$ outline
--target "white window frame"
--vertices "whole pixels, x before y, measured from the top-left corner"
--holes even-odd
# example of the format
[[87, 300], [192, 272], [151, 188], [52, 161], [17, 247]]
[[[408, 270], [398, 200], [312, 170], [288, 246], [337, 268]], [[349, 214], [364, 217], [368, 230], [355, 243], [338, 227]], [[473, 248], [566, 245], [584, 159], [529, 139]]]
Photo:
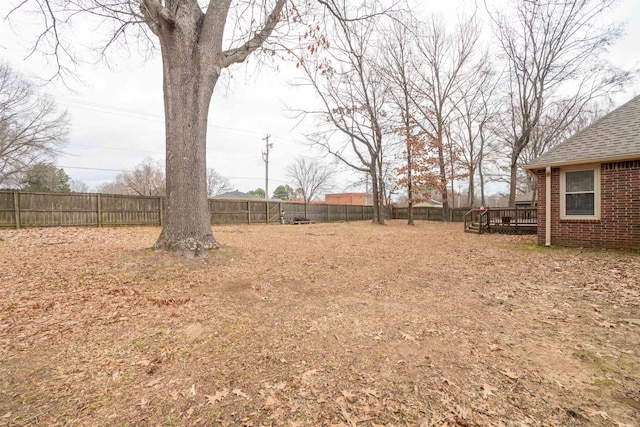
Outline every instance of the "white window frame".
[[[600, 168], [600, 164], [592, 164], [590, 165], [582, 165], [562, 168], [560, 172], [560, 219], [567, 220], [600, 220], [601, 216], [601, 197]], [[566, 215], [566, 172], [576, 172], [579, 171], [594, 171], [594, 215]]]

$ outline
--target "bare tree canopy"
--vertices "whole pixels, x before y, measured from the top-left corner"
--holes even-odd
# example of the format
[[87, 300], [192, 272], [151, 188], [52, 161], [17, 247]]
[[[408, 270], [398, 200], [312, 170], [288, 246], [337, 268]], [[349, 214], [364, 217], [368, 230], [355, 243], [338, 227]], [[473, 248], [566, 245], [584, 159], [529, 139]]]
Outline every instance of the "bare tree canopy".
[[136, 195], [143, 196], [165, 196], [165, 177], [163, 165], [150, 159], [147, 159], [139, 164], [131, 171], [125, 171], [118, 174], [113, 182], [104, 184], [99, 188], [100, 192], [114, 194]]
[[[506, 96], [509, 109], [506, 116], [511, 120], [504, 123], [505, 133], [504, 138], [510, 148], [510, 192], [509, 205], [514, 206], [516, 195], [517, 172], [520, 165], [520, 155], [536, 136], [536, 127], [546, 124], [560, 134], [595, 100], [606, 98], [619, 91], [630, 79], [630, 73], [612, 67], [601, 59], [609, 46], [621, 36], [620, 25], [597, 26], [597, 18], [615, 4], [615, 0], [542, 0], [536, 1], [518, 0], [513, 2], [513, 10], [492, 13], [495, 31], [508, 67], [509, 85]], [[546, 138], [550, 132], [544, 132]]]
[[[387, 125], [386, 110], [388, 95], [383, 77], [377, 68], [380, 37], [384, 32], [381, 21], [386, 17], [384, 8], [377, 2], [371, 2], [358, 9], [352, 7], [345, 1], [331, 1], [331, 13], [334, 19], [328, 25], [328, 32], [334, 36], [331, 48], [321, 52], [324, 56], [308, 61], [303, 58], [299, 61], [307, 83], [311, 85], [320, 99], [322, 108], [316, 111], [305, 111], [304, 115], [312, 116], [316, 121], [317, 131], [309, 137], [312, 143], [354, 170], [367, 173], [371, 179], [373, 200], [373, 223], [384, 224], [385, 182], [385, 150], [387, 146], [387, 137], [391, 132]], [[361, 20], [362, 15], [369, 18]]]
[[295, 159], [287, 168], [287, 174], [293, 181], [297, 191], [300, 192], [305, 203], [309, 203], [323, 193], [325, 193], [331, 189], [333, 172], [331, 168], [322, 164], [316, 160], [300, 156]]
[[232, 191], [233, 188], [230, 182], [227, 178], [223, 176], [214, 169], [210, 167], [207, 171], [207, 183], [208, 197], [211, 198], [226, 192]]
[[454, 121], [457, 106], [462, 102], [463, 95], [456, 90], [458, 86], [474, 78], [477, 72], [478, 62], [474, 54], [477, 49], [480, 32], [476, 20], [472, 17], [460, 20], [455, 31], [450, 32], [439, 18], [432, 16], [426, 27], [417, 39], [418, 62], [424, 65], [419, 68], [419, 78], [415, 83], [419, 89], [418, 97], [413, 100], [421, 119], [417, 121], [437, 154], [439, 169], [439, 189], [442, 193], [443, 220], [450, 221], [449, 209], [450, 205], [447, 183], [455, 179], [459, 157], [451, 138], [450, 124]]
[[17, 184], [21, 174], [38, 163], [50, 161], [59, 153], [67, 139], [68, 125], [66, 114], [57, 112], [55, 103], [51, 99], [37, 94], [32, 84], [28, 82], [6, 64], [0, 62], [0, 186], [9, 186]]
[[399, 186], [405, 187], [407, 191], [408, 213], [408, 225], [414, 225], [413, 210], [413, 203], [418, 199], [420, 172], [418, 164], [423, 158], [420, 154], [424, 153], [425, 143], [417, 124], [414, 115], [413, 101], [417, 96], [414, 92], [416, 88], [413, 82], [416, 80], [415, 36], [412, 28], [404, 23], [397, 22], [392, 26], [389, 36], [382, 45], [383, 53], [383, 63], [380, 69], [382, 74], [385, 78], [391, 97], [391, 102], [394, 108], [393, 115], [395, 119], [393, 127], [395, 131], [403, 141], [404, 164], [396, 168], [397, 176], [396, 181]]
[[84, 182], [80, 180], [72, 179], [71, 179], [69, 184], [70, 186], [70, 191], [73, 192], [82, 193], [86, 193], [90, 191], [89, 186]]

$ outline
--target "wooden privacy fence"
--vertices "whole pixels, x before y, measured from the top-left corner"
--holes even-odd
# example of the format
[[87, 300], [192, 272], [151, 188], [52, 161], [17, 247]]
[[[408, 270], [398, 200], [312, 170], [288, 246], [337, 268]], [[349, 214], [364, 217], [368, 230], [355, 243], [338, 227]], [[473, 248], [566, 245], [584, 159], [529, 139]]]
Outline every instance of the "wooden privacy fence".
[[[42, 227], [55, 226], [127, 226], [144, 225], [157, 226], [163, 224], [163, 198], [159, 197], [131, 196], [93, 193], [48, 193], [0, 190], [0, 228]], [[303, 217], [315, 222], [329, 222], [371, 220], [373, 216], [373, 206], [361, 206], [287, 202], [268, 202], [261, 200], [241, 200], [209, 199], [209, 206], [211, 224], [266, 223], [280, 223], [280, 215], [283, 210], [285, 221], [291, 221], [297, 217]], [[442, 208], [419, 207], [414, 209], [414, 219], [419, 220], [442, 221]], [[385, 216], [395, 219], [407, 219], [407, 208], [394, 208]], [[452, 221], [463, 221], [465, 209], [452, 209], [451, 217]]]
[[[413, 214], [414, 220], [443, 221], [443, 209], [438, 207], [413, 207]], [[470, 208], [453, 208], [449, 210], [450, 222], [463, 222], [465, 214]], [[392, 219], [408, 219], [408, 207], [402, 207], [400, 208], [393, 208], [392, 213]]]
[[212, 224], [249, 223], [265, 223], [280, 222], [280, 215], [283, 210], [285, 221], [291, 221], [297, 217], [303, 217], [315, 222], [328, 222], [347, 221], [370, 220], [373, 216], [373, 206], [361, 206], [318, 204], [309, 204], [293, 202], [277, 202], [235, 200], [209, 199], [209, 207]]
[[158, 225], [162, 223], [162, 199], [158, 197], [145, 197], [99, 194], [77, 193], [39, 193], [16, 191], [0, 191], [0, 227], [10, 227], [14, 228], [27, 227], [60, 226], [106, 226], [129, 225]]
[[[163, 225], [163, 197], [130, 196], [92, 193], [48, 193], [0, 190], [0, 227], [7, 228], [60, 226], [106, 226]], [[211, 224], [254, 223], [276, 223], [280, 221], [280, 213], [284, 210], [285, 219], [289, 221], [296, 217], [304, 217], [316, 222], [324, 222], [370, 220], [373, 214], [373, 206], [361, 206], [268, 202], [260, 200], [232, 200], [210, 199], [209, 205]]]

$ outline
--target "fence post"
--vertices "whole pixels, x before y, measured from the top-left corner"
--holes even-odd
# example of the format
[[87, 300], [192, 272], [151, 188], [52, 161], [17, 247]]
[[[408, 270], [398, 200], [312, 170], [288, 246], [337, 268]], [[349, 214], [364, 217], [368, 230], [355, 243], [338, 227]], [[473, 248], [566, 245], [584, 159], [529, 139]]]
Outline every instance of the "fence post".
[[164, 222], [164, 207], [163, 198], [161, 195], [159, 198], [159, 218], [160, 226], [163, 226]]
[[266, 224], [269, 225], [270, 223], [270, 214], [269, 203], [270, 202], [266, 201]]
[[19, 193], [17, 190], [13, 192], [14, 211], [15, 219], [15, 223], [16, 229], [20, 229], [20, 219], [19, 198]]
[[97, 195], [97, 225], [98, 227], [102, 227], [102, 218], [101, 199], [101, 195], [99, 192]]
[[251, 208], [250, 210], [251, 205], [249, 201], [247, 201], [247, 223], [250, 224], [251, 224]]

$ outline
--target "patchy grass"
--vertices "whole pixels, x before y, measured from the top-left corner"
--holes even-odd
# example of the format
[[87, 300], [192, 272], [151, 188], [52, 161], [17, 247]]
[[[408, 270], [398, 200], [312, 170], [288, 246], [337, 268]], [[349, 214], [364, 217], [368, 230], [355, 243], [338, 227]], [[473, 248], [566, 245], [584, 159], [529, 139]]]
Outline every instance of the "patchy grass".
[[461, 224], [420, 223], [414, 228], [395, 220], [383, 228], [365, 223], [318, 224], [301, 226], [214, 226], [214, 235], [224, 247], [204, 259], [180, 259], [149, 250], [160, 230], [155, 228], [64, 228], [0, 230], [0, 426], [36, 425], [173, 426], [210, 425], [483, 426], [487, 425], [572, 426], [634, 426], [640, 418], [640, 325], [627, 320], [640, 318], [640, 257], [631, 253], [566, 249], [539, 250], [532, 236], [464, 235]]

